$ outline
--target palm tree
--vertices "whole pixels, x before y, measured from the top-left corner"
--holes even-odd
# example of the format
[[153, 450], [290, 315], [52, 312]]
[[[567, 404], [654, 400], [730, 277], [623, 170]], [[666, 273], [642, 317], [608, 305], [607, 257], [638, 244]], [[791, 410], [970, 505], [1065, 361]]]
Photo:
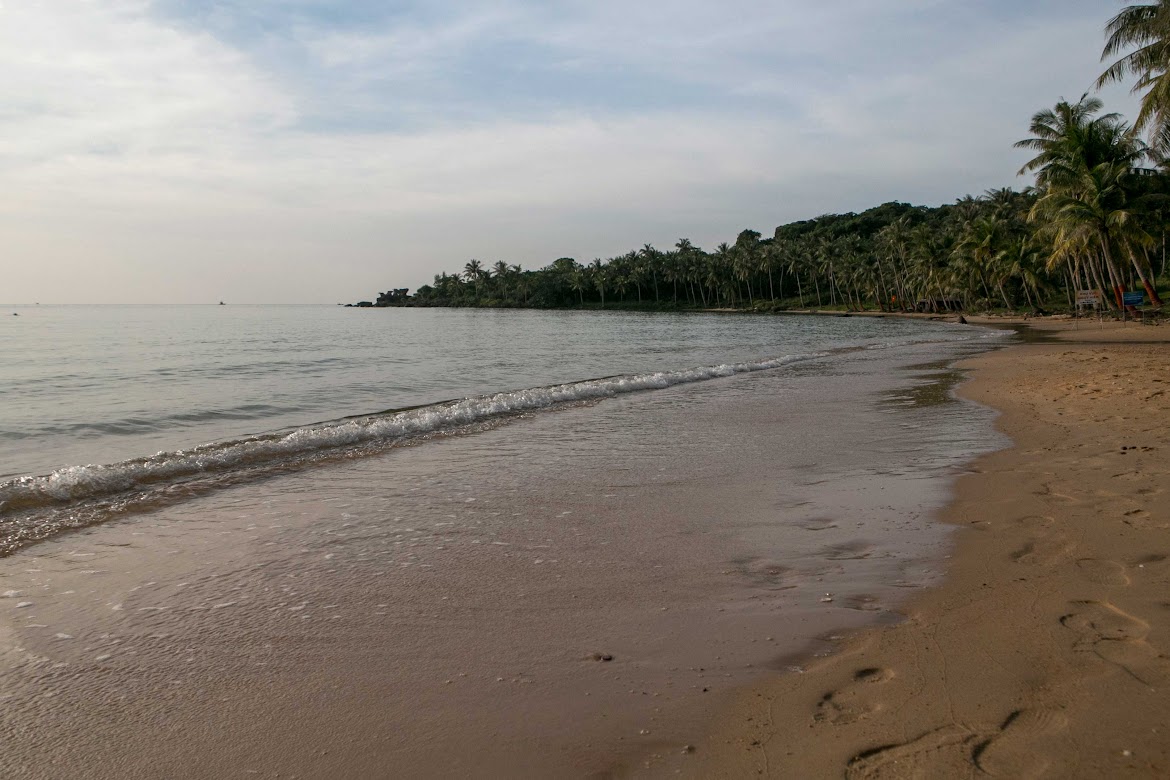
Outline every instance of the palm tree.
[[963, 232], [952, 254], [952, 262], [960, 273], [965, 273], [968, 280], [968, 287], [974, 286], [971, 282], [977, 280], [983, 288], [987, 298], [991, 298], [990, 291], [987, 287], [986, 273], [990, 270], [993, 260], [1002, 249], [1005, 230], [1002, 219], [994, 215], [978, 218], [966, 224]]
[[1157, 0], [1151, 3], [1132, 5], [1125, 8], [1108, 23], [1105, 29], [1107, 40], [1101, 56], [1103, 62], [1128, 49], [1135, 49], [1110, 65], [1095, 83], [1098, 89], [1110, 83], [1120, 81], [1129, 76], [1137, 77], [1132, 93], [1144, 93], [1135, 126], [1138, 131], [1150, 130], [1151, 145], [1163, 152], [1170, 151], [1170, 17], [1170, 0]]
[[1040, 294], [1042, 283], [1040, 272], [1043, 266], [1040, 249], [1027, 236], [1013, 240], [1000, 254], [1000, 260], [1008, 278], [1018, 280], [1030, 308], [1039, 310]]
[[[1033, 210], [1034, 215], [1041, 216], [1051, 223], [1055, 232], [1055, 245], [1058, 252], [1068, 243], [1083, 243], [1096, 246], [1105, 262], [1105, 269], [1119, 309], [1122, 305], [1123, 278], [1115, 262], [1114, 253], [1118, 240], [1141, 241], [1143, 236], [1132, 212], [1125, 208], [1125, 193], [1121, 182], [1129, 171], [1125, 165], [1117, 163], [1103, 163], [1084, 173], [1079, 189], [1059, 188], [1051, 189], [1039, 200]], [[1158, 300], [1155, 294], [1134, 261], [1142, 282], [1153, 301]]]
[[878, 234], [878, 241], [891, 259], [897, 300], [890, 303], [897, 303], [904, 312], [908, 305], [912, 305], [907, 284], [907, 274], [909, 267], [909, 252], [911, 237], [910, 221], [908, 217], [902, 216], [882, 229]]
[[1123, 162], [1131, 166], [1140, 160], [1144, 149], [1129, 133], [1129, 129], [1115, 112], [1096, 117], [1104, 105], [1099, 99], [1083, 95], [1075, 105], [1063, 99], [1052, 109], [1045, 109], [1033, 115], [1030, 130], [1034, 136], [1015, 143], [1014, 147], [1034, 150], [1038, 153], [1019, 170], [1018, 175], [1035, 172], [1037, 188], [1076, 186], [1085, 170], [1106, 162]]
[[637, 293], [637, 299], [640, 304], [642, 300], [642, 286], [646, 280], [647, 263], [639, 257], [636, 252], [632, 251], [623, 256], [629, 269], [627, 273], [629, 280], [635, 285]]
[[676, 242], [674, 253], [676, 260], [676, 280], [683, 282], [686, 287], [688, 302], [694, 302], [692, 284], [695, 271], [695, 264], [694, 257], [697, 249], [688, 238], [681, 238]]
[[735, 301], [734, 285], [727, 285], [728, 278], [723, 274], [718, 272], [722, 269], [733, 274], [733, 255], [731, 246], [724, 241], [717, 246], [712, 269], [716, 286], [727, 294], [729, 303], [734, 307]]
[[655, 295], [655, 302], [659, 302], [658, 276], [660, 252], [647, 242], [638, 253], [645, 262], [647, 267], [650, 269]]
[[497, 289], [502, 297], [506, 298], [508, 295], [508, 286], [511, 270], [508, 264], [503, 261], [497, 261], [492, 268], [492, 272], [495, 279]]
[[786, 265], [786, 270], [793, 275], [796, 281], [800, 308], [805, 308], [805, 304], [801, 281], [801, 272], [804, 261], [804, 258], [798, 247], [793, 246], [788, 248], [785, 255]]
[[619, 268], [616, 272], [610, 274], [610, 284], [618, 295], [620, 300], [624, 301], [626, 292], [629, 286], [629, 279], [628, 274], [621, 272]]
[[1045, 110], [1034, 115], [1031, 127], [1034, 137], [1018, 142], [1015, 146], [1037, 150], [1038, 154], [1022, 168], [1021, 172], [1036, 171], [1037, 183], [1043, 193], [1031, 210], [1030, 219], [1047, 219], [1051, 224], [1055, 257], [1067, 258], [1073, 248], [1089, 248], [1088, 262], [1093, 265], [1098, 251], [1104, 263], [1104, 271], [1119, 308], [1122, 304], [1123, 278], [1115, 262], [1115, 250], [1125, 247], [1140, 281], [1155, 305], [1161, 304], [1157, 294], [1147, 279], [1133, 249], [1148, 246], [1151, 240], [1139, 225], [1134, 211], [1127, 206], [1128, 196], [1124, 181], [1145, 152], [1145, 147], [1116, 114], [1094, 116], [1103, 108], [1100, 100], [1083, 96], [1075, 106], [1063, 100], [1052, 110]]
[[592, 285], [586, 268], [577, 267], [571, 272], [570, 279], [570, 285], [573, 290], [578, 292], [580, 305], [584, 304], [584, 291]]
[[607, 268], [602, 262], [600, 258], [596, 258], [589, 267], [590, 276], [595, 286], [598, 290], [600, 294], [601, 305], [604, 309], [605, 303], [605, 292], [607, 280]]
[[474, 284], [476, 298], [479, 299], [479, 283], [485, 272], [480, 261], [476, 259], [472, 259], [465, 265], [464, 274], [465, 278]]

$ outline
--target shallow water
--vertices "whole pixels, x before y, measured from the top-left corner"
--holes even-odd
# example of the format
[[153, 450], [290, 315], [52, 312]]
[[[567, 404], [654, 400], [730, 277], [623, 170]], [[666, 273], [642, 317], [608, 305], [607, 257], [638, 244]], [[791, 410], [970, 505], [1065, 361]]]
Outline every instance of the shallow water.
[[361, 456], [470, 426], [496, 425], [513, 415], [750, 372], [780, 370], [825, 354], [861, 349], [895, 349], [918, 343], [960, 343], [992, 337], [991, 333], [948, 325], [854, 318], [791, 318], [740, 316], [430, 310], [287, 307], [25, 307], [24, 317], [0, 330], [0, 481], [0, 534], [0, 553], [62, 530], [189, 499], [224, 487], [330, 461]]
[[[589, 372], [639, 373], [799, 354], [805, 359], [773, 368], [582, 402], [539, 407], [390, 447], [257, 476], [109, 517], [113, 521], [29, 546], [0, 562], [0, 642], [4, 656], [2, 728], [26, 736], [2, 761], [35, 777], [46, 759], [100, 777], [143, 771], [179, 776], [288, 773], [314, 777], [349, 775], [583, 776], [635, 765], [654, 753], [677, 758], [732, 689], [769, 668], [797, 665], [799, 654], [825, 647], [826, 634], [894, 617], [902, 595], [937, 579], [948, 533], [930, 518], [946, 498], [948, 482], [968, 459], [999, 444], [986, 409], [956, 401], [931, 378], [951, 359], [992, 344], [978, 330], [816, 318], [798, 335], [805, 318], [721, 318], [669, 328], [716, 327], [737, 335], [725, 358], [692, 353], [680, 342], [675, 358], [611, 366], [599, 348]], [[525, 374], [528, 386], [580, 378], [550, 358], [550, 371]]]

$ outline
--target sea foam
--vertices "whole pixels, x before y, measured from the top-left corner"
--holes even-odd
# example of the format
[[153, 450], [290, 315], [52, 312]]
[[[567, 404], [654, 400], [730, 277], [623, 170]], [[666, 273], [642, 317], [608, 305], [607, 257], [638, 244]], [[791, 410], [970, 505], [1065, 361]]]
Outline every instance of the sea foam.
[[63, 504], [166, 485], [194, 477], [279, 462], [356, 445], [405, 441], [441, 431], [521, 413], [554, 408], [568, 403], [593, 400], [770, 369], [829, 355], [827, 352], [777, 357], [765, 360], [691, 368], [683, 370], [614, 376], [472, 397], [413, 408], [310, 425], [289, 431], [207, 444], [109, 464], [67, 466], [47, 475], [22, 477], [0, 484], [0, 514]]

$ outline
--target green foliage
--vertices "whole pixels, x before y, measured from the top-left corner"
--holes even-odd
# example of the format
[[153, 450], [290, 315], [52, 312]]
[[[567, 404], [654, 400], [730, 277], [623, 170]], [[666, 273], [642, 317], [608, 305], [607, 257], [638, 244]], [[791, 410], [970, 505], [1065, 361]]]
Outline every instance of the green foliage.
[[[763, 311], [806, 309], [925, 311], [1072, 307], [1076, 289], [1099, 289], [1109, 306], [1120, 307], [1120, 291], [1143, 287], [1153, 304], [1160, 305], [1157, 280], [1165, 278], [1167, 221], [1170, 211], [1170, 97], [1170, 0], [1152, 3], [1127, 7], [1109, 23], [1103, 60], [1136, 46], [1101, 75], [1100, 84], [1135, 75], [1135, 91], [1145, 92], [1136, 130], [1116, 114], [1103, 113], [1101, 100], [1086, 95], [1074, 104], [1065, 100], [1032, 116], [1030, 136], [1015, 145], [1035, 153], [1019, 173], [1035, 175], [1035, 185], [1020, 193], [1005, 187], [933, 208], [892, 201], [859, 213], [831, 214], [778, 226], [769, 239], [748, 228], [708, 253], [683, 237], [668, 251], [646, 246], [585, 265], [565, 256], [536, 271], [499, 261], [489, 266], [471, 259], [458, 274], [441, 273], [407, 299], [402, 289], [382, 294], [378, 305], [462, 306], [626, 309], [745, 308]], [[1148, 128], [1152, 142], [1147, 147], [1136, 132]], [[1156, 167], [1140, 167], [1145, 159]]]
[[[1036, 178], [1047, 185], [1021, 192], [1003, 188], [934, 208], [889, 202], [863, 212], [826, 215], [777, 227], [769, 239], [752, 230], [741, 231], [734, 242], [706, 251], [684, 238], [668, 251], [650, 245], [586, 265], [562, 256], [540, 270], [524, 270], [513, 264], [468, 262], [461, 274], [442, 273], [412, 296], [407, 305], [664, 310], [734, 308], [774, 311], [811, 309], [909, 311], [1054, 309], [1071, 307], [1073, 289], [1148, 286], [1155, 276], [1151, 261], [1161, 257], [1170, 200], [1170, 176], [1140, 175], [1131, 170], [1133, 138], [1125, 133], [1105, 133], [1115, 144], [1111, 153], [1090, 144], [1091, 156], [1060, 134], [1049, 147], [1037, 146]], [[1087, 136], [1079, 123], [1096, 121], [1088, 110], [1064, 134]], [[1128, 262], [1107, 265], [1105, 251]]]

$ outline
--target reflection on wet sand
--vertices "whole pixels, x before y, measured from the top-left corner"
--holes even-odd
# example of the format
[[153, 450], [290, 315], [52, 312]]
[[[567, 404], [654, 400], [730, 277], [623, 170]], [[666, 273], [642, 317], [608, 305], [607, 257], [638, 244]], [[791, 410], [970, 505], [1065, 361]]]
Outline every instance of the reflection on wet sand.
[[904, 590], [934, 581], [948, 534], [929, 518], [946, 497], [946, 479], [971, 451], [993, 447], [985, 409], [965, 404], [885, 409], [880, 401], [917, 380], [897, 368], [943, 357], [935, 345], [898, 356], [862, 352], [796, 371], [753, 374], [535, 416], [507, 426], [241, 486], [40, 544], [4, 560], [0, 572], [4, 700], [0, 728], [22, 737], [5, 747], [5, 769], [37, 778], [69, 773], [94, 777], [155, 776], [583, 775], [680, 760], [720, 699], [765, 668], [798, 660], [847, 628], [893, 619]]

